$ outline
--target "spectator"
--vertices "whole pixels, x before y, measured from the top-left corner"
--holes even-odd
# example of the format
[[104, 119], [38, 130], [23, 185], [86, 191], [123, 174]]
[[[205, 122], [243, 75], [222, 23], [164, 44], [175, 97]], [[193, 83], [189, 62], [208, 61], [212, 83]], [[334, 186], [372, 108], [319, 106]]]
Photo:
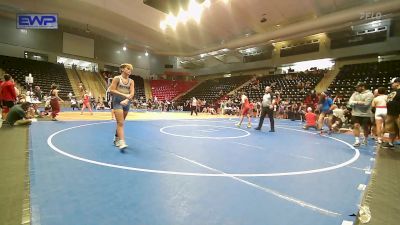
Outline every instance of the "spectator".
[[333, 117], [332, 120], [332, 130], [335, 132], [339, 132], [339, 130], [343, 125], [344, 121], [345, 123], [345, 117], [344, 115], [345, 111], [341, 108], [337, 108], [339, 107], [335, 104], [333, 105], [332, 106]]
[[79, 111], [79, 108], [76, 98], [71, 98], [70, 102], [71, 100], [71, 107], [73, 111], [75, 110], [73, 109], [77, 108]]
[[309, 128], [313, 128], [317, 130], [318, 129], [317, 126], [316, 122], [317, 118], [316, 114], [312, 112], [312, 108], [310, 107], [307, 108], [307, 113], [305, 115], [306, 123], [303, 128], [303, 129], [308, 130]]
[[20, 105], [16, 105], [12, 107], [7, 115], [6, 120], [4, 125], [3, 123], [3, 127], [8, 127], [16, 125], [29, 125], [31, 124], [31, 120], [27, 120], [27, 113], [30, 108], [30, 104], [29, 102], [25, 102]]
[[7, 114], [9, 111], [14, 105], [16, 101], [17, 95], [15, 89], [14, 83], [12, 80], [10, 75], [6, 74], [4, 74], [4, 77], [5, 81], [1, 84], [0, 89], [0, 95], [3, 102], [2, 105], [3, 109], [2, 113], [2, 117], [4, 120], [7, 116]]
[[331, 125], [332, 126], [331, 122], [333, 117], [331, 107], [333, 103], [332, 99], [329, 97], [329, 93], [327, 92], [322, 92], [320, 96], [320, 100], [318, 106], [320, 113], [318, 121], [318, 128], [322, 131], [325, 118], [326, 116], [328, 119], [327, 123], [329, 130], [330, 133], [331, 129]]
[[[1, 87], [3, 82], [0, 78], [0, 109], [1, 111], [3, 107], [2, 104], [2, 100], [1, 91]], [[2, 117], [1, 118], [2, 120]]]
[[371, 118], [373, 115], [371, 109], [371, 105], [373, 98], [373, 94], [370, 90], [366, 89], [366, 83], [360, 81], [356, 86], [356, 92], [354, 92], [349, 101], [349, 105], [352, 107], [352, 121], [354, 126], [353, 130], [353, 134], [355, 138], [355, 143], [352, 145], [355, 147], [360, 147], [360, 142], [359, 138], [360, 134], [360, 127], [364, 128], [363, 129], [364, 135], [364, 139], [361, 144], [367, 145], [368, 137], [370, 130], [371, 122]]
[[386, 103], [387, 101], [386, 88], [382, 87], [379, 87], [376, 91], [376, 96], [373, 100], [372, 102], [372, 106], [375, 110], [375, 122], [377, 142], [380, 144], [382, 143], [382, 131], [384, 122], [387, 115], [387, 108]]
[[197, 117], [198, 114], [196, 109], [198, 102], [197, 104], [197, 100], [194, 96], [192, 99], [191, 108], [191, 115], [192, 117], [194, 111]]
[[42, 91], [41, 90], [39, 86], [35, 86], [35, 88], [33, 92], [36, 97], [37, 97], [38, 101], [42, 101], [43, 97]]
[[393, 141], [394, 143], [395, 137], [399, 135], [400, 129], [400, 117], [399, 119], [400, 111], [400, 78], [393, 78], [391, 82], [393, 92], [390, 93], [387, 98], [387, 116], [385, 122], [385, 133], [389, 133], [389, 140], [385, 142], [382, 146], [384, 148], [394, 148]]

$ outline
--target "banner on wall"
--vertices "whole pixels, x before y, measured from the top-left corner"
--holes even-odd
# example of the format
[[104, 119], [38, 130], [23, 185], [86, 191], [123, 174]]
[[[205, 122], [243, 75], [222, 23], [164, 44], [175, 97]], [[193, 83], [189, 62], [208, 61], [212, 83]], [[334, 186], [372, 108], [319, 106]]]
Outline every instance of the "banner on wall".
[[58, 29], [58, 15], [53, 13], [49, 14], [17, 14], [17, 23], [16, 25], [17, 29]]

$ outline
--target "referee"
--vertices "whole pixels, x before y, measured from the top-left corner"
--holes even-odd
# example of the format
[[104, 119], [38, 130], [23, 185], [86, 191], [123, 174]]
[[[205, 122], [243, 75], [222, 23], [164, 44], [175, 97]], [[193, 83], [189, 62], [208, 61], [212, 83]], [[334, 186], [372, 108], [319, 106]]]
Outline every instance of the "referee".
[[268, 114], [268, 115], [270, 122], [270, 126], [271, 128], [269, 132], [275, 132], [274, 125], [273, 111], [273, 107], [276, 103], [276, 98], [274, 94], [273, 94], [270, 86], [266, 86], [265, 89], [265, 93], [263, 97], [262, 104], [262, 110], [260, 118], [258, 127], [255, 128], [255, 130], [261, 130], [261, 128], [263, 124], [265, 116]]

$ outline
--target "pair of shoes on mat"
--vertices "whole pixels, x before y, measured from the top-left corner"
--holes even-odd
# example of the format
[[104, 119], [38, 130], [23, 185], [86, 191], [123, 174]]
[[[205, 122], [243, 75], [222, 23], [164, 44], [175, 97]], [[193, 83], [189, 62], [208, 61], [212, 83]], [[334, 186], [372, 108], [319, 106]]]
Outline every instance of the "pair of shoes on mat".
[[[238, 127], [239, 127], [240, 129], [241, 125], [242, 124], [238, 123], [234, 125]], [[247, 128], [251, 128], [251, 124], [249, 122], [247, 125]]]
[[367, 146], [368, 145], [367, 141], [363, 141], [360, 143], [361, 142], [356, 142], [352, 145], [355, 147], [360, 147], [362, 145]]
[[[261, 130], [261, 128], [257, 127], [256, 126], [255, 130]], [[273, 129], [269, 130], [269, 132], [276, 132], [274, 131], [276, 130]]]
[[368, 140], [366, 139], [364, 139], [361, 144], [367, 146], [368, 144]]
[[124, 140], [120, 140], [119, 138], [115, 137], [114, 136], [114, 141], [113, 141], [115, 146], [118, 147], [122, 152], [125, 148], [129, 147], [128, 146]]
[[356, 141], [353, 145], [355, 147], [361, 147], [359, 146], [363, 145], [367, 146], [368, 144], [368, 140], [367, 139], [363, 139], [360, 143], [360, 141]]
[[118, 146], [120, 150], [120, 151], [124, 151], [124, 149], [128, 147], [128, 146], [124, 140], [119, 140], [119, 146]]
[[384, 142], [381, 147], [385, 149], [393, 149], [394, 148], [394, 144], [389, 142]]

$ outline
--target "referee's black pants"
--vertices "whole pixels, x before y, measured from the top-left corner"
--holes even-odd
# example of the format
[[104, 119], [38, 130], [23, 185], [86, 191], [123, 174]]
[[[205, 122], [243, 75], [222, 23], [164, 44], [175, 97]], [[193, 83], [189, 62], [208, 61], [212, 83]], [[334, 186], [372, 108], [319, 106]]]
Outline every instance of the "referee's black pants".
[[194, 106], [191, 106], [191, 114], [192, 116], [194, 111], [197, 117], [198, 112], [197, 114], [197, 109], [196, 108], [198, 107]]
[[262, 107], [262, 110], [260, 118], [258, 127], [256, 128], [261, 129], [262, 126], [264, 121], [265, 116], [268, 115], [270, 121], [271, 131], [272, 131], [276, 130], [274, 129], [274, 125], [273, 110], [268, 106], [266, 107]]

